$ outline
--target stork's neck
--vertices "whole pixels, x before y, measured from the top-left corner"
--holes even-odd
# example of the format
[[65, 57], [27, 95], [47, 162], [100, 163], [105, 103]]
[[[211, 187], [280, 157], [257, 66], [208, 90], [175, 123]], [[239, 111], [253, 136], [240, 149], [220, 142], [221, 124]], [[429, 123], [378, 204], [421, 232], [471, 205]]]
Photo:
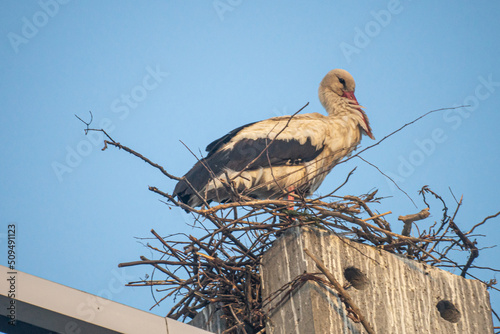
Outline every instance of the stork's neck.
[[371, 130], [367, 116], [360, 106], [356, 104], [350, 103], [351, 100], [339, 96], [331, 91], [324, 91], [319, 93], [320, 101], [330, 117], [335, 118], [339, 117], [351, 119], [359, 125], [363, 132], [372, 138]]
[[348, 103], [348, 99], [341, 97], [332, 91], [330, 90], [323, 90], [319, 92], [319, 98], [323, 106], [327, 112], [329, 116], [335, 116], [347, 110], [352, 109], [352, 104]]

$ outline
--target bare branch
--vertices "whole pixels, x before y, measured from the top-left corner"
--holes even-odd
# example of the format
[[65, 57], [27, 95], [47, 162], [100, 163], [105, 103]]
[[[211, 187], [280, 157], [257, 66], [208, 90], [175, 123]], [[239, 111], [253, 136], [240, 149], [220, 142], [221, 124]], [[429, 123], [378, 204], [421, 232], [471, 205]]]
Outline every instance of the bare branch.
[[500, 211], [496, 213], [496, 214], [488, 216], [485, 218], [479, 223], [473, 226], [469, 232], [465, 233], [466, 235], [470, 234], [478, 227], [482, 225], [488, 220], [496, 217], [500, 215]]
[[414, 221], [422, 220], [428, 217], [429, 217], [430, 213], [429, 212], [429, 208], [427, 208], [422, 210], [418, 213], [404, 216], [399, 216], [398, 219], [399, 220], [403, 221], [404, 225], [404, 226], [403, 230], [401, 234], [407, 236], [409, 236], [411, 231], [411, 226]]

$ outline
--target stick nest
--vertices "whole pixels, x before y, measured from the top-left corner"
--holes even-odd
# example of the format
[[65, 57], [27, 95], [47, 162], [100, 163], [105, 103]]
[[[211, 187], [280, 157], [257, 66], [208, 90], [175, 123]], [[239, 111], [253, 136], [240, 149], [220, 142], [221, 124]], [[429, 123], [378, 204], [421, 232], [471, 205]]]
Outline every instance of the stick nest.
[[[489, 217], [466, 232], [461, 231], [454, 220], [461, 205], [461, 199], [452, 214], [441, 197], [426, 186], [419, 192], [428, 208], [417, 213], [399, 217], [400, 222], [391, 223], [385, 219], [390, 212], [378, 214], [369, 207], [381, 202], [376, 191], [360, 196], [337, 196], [333, 194], [319, 198], [311, 199], [297, 197], [293, 200], [249, 200], [223, 204], [199, 210], [187, 207], [196, 224], [204, 229], [204, 235], [197, 238], [191, 235], [176, 235], [162, 237], [152, 230], [156, 242], [146, 246], [158, 253], [160, 259], [154, 261], [142, 256], [140, 261], [119, 264], [121, 267], [146, 264], [153, 266], [156, 273], [149, 278], [127, 284], [131, 286], [156, 286], [156, 291], [164, 295], [154, 306], [169, 298], [176, 302], [167, 316], [184, 321], [194, 317], [209, 304], [216, 305], [225, 320], [227, 329], [223, 333], [264, 333], [266, 318], [265, 306], [272, 300], [261, 297], [260, 259], [278, 237], [290, 228], [309, 226], [324, 229], [355, 241], [371, 245], [392, 253], [400, 254], [431, 266], [460, 269], [465, 278], [479, 252], [475, 242], [470, 240], [475, 229], [486, 222]], [[441, 203], [442, 218], [420, 232], [415, 222], [429, 217], [428, 196]], [[319, 280], [317, 275], [307, 274], [298, 278], [272, 296], [273, 299], [300, 286], [306, 280]], [[451, 252], [458, 250], [462, 253], [457, 256], [466, 262], [461, 264], [450, 256]], [[419, 231], [417, 236], [409, 236], [409, 224]], [[181, 205], [167, 194], [161, 193], [176, 205]], [[392, 226], [398, 226], [400, 233], [393, 231]], [[153, 192], [162, 193], [157, 188], [150, 188]], [[485, 284], [492, 286], [495, 282], [491, 281]]]

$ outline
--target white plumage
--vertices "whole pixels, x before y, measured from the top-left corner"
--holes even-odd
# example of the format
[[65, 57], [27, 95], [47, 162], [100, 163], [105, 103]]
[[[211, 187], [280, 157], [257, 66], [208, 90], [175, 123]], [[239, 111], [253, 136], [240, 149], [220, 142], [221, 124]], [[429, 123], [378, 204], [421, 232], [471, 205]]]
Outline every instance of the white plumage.
[[208, 155], [194, 166], [175, 187], [174, 193], [180, 201], [194, 207], [213, 201], [222, 202], [231, 200], [227, 187], [229, 183], [243, 195], [261, 199], [282, 197], [286, 192], [291, 190], [306, 195], [312, 194], [320, 185], [325, 177], [340, 160], [351, 153], [359, 143], [363, 133], [373, 139], [367, 116], [359, 105], [354, 95], [355, 81], [346, 70], [336, 69], [329, 72], [322, 81], [319, 88], [319, 99], [329, 115], [315, 113], [277, 117], [245, 125], [234, 130], [207, 146]]

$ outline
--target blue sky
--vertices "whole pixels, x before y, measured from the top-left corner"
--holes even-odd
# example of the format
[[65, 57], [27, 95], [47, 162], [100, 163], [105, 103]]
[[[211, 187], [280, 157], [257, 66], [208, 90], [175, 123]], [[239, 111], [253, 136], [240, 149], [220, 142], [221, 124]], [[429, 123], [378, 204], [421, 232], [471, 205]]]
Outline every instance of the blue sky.
[[[498, 42], [500, 4], [493, 2], [347, 1], [255, 1], [233, 0], [187, 2], [175, 1], [84, 1], [42, 0], [38, 2], [3, 1], [1, 5], [0, 36], [2, 118], [0, 176], [1, 243], [5, 244], [8, 224], [16, 223], [19, 270], [145, 310], [154, 303], [147, 289], [122, 287], [124, 281], [137, 280], [150, 273], [149, 267], [118, 269], [117, 263], [135, 260], [141, 255], [155, 257], [135, 237], [149, 237], [152, 227], [162, 235], [180, 232], [197, 233], [185, 224], [191, 220], [179, 210], [170, 210], [147, 188], [148, 184], [170, 192], [175, 184], [150, 167], [116, 148], [102, 152], [100, 136], [86, 137], [74, 113], [87, 120], [91, 109], [96, 127], [105, 127], [114, 139], [131, 147], [164, 166], [170, 172], [181, 177], [196, 161], [179, 140], [198, 153], [210, 142], [241, 124], [280, 115], [291, 114], [310, 101], [304, 112], [323, 112], [316, 93], [320, 80], [332, 68], [345, 68], [357, 81], [356, 98], [366, 109], [375, 137], [380, 138], [430, 110], [467, 104], [470, 108], [434, 113], [362, 155], [394, 179], [418, 204], [418, 209], [377, 171], [357, 158], [335, 168], [318, 191], [326, 194], [341, 183], [350, 169], [359, 167], [343, 194], [359, 195], [377, 187], [381, 196], [392, 196], [374, 208], [380, 212], [393, 211], [390, 221], [397, 231], [398, 215], [413, 213], [425, 207], [416, 192], [425, 184], [443, 196], [451, 209], [455, 207], [452, 192], [465, 200], [455, 222], [465, 230], [500, 210], [498, 168], [500, 161], [500, 140], [498, 136], [500, 96], [500, 46]], [[479, 247], [495, 246], [500, 238], [497, 218], [479, 230]], [[499, 248], [481, 250], [477, 265], [498, 267]], [[172, 304], [165, 302], [152, 312], [164, 316]], [[481, 279], [499, 278], [494, 273], [474, 271]], [[492, 292], [492, 304], [500, 311], [500, 294]], [[430, 219], [440, 220], [441, 211], [436, 202]], [[6, 264], [7, 256], [0, 256], [0, 264]], [[362, 146], [373, 143], [365, 136]], [[420, 223], [421, 229], [427, 228], [430, 221]]]

